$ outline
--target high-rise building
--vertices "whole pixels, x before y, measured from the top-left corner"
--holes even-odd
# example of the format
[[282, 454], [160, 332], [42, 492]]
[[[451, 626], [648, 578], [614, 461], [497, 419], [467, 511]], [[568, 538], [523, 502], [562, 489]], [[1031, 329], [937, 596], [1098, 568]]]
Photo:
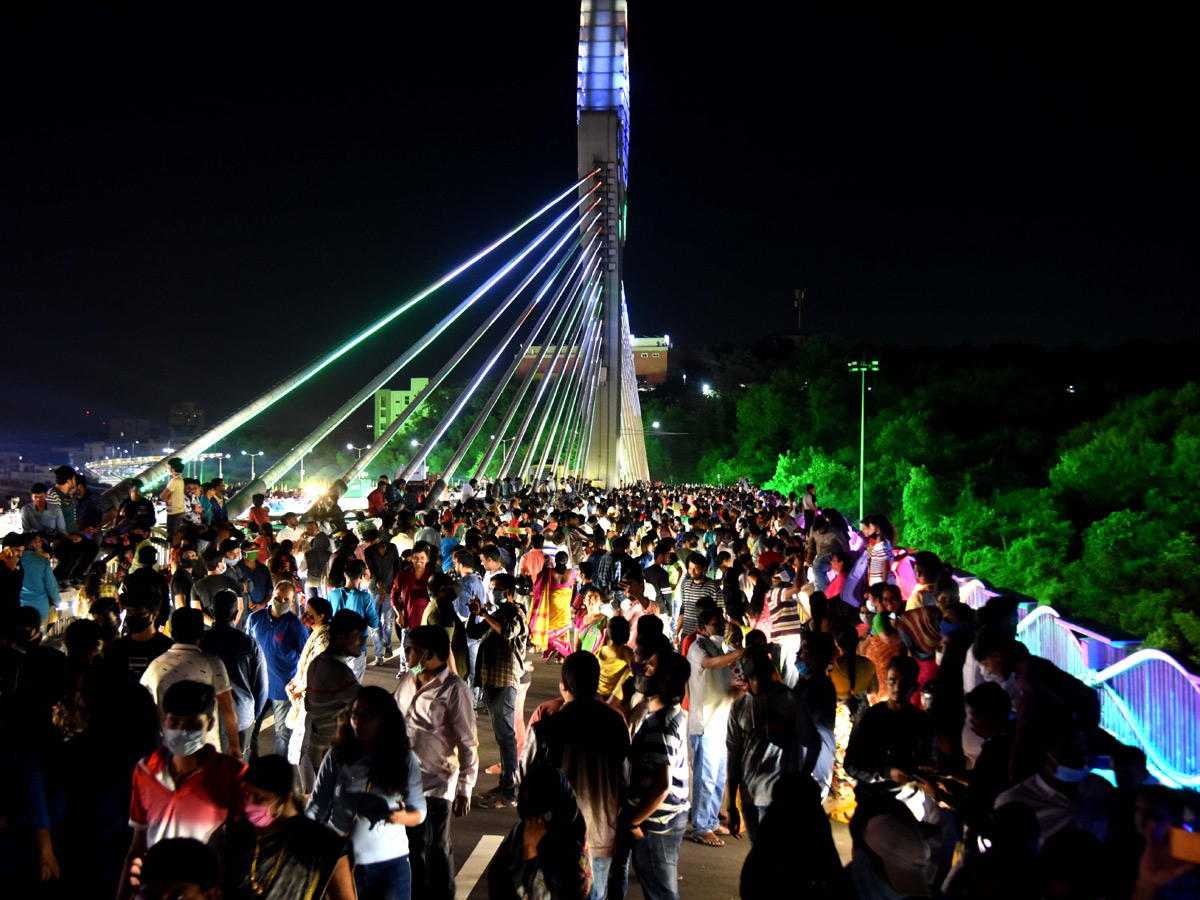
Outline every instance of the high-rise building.
[[419, 377], [410, 379], [410, 387], [406, 390], [392, 390], [384, 389], [377, 391], [374, 398], [373, 417], [373, 435], [377, 439], [429, 383], [429, 378]]

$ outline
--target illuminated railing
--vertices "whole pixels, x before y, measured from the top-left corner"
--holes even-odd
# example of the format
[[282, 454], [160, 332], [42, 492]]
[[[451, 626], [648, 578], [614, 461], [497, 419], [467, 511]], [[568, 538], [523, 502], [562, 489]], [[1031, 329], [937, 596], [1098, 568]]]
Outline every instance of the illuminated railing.
[[1200, 682], [1170, 655], [1154, 649], [1140, 649], [1102, 668], [1092, 668], [1098, 658], [1104, 658], [1103, 648], [1112, 644], [1091, 630], [1073, 624], [1048, 606], [1037, 606], [1018, 624], [1018, 636], [1034, 654], [1050, 661], [1100, 692], [1101, 726], [1123, 742], [1144, 749], [1151, 767], [1174, 783], [1192, 787], [1200, 786]]
[[[1018, 637], [1032, 654], [1044, 658], [1099, 692], [1102, 726], [1124, 744], [1141, 747], [1157, 776], [1182, 786], [1200, 787], [1200, 678], [1188, 672], [1177, 660], [1160, 650], [1142, 649], [1141, 640], [1111, 637], [1095, 625], [1062, 617], [1054, 608], [1027, 601], [1021, 604], [1022, 617], [1018, 625]], [[962, 602], [977, 610], [1000, 593], [973, 575], [956, 576]], [[917, 586], [910, 551], [893, 565], [897, 583], [905, 597]]]

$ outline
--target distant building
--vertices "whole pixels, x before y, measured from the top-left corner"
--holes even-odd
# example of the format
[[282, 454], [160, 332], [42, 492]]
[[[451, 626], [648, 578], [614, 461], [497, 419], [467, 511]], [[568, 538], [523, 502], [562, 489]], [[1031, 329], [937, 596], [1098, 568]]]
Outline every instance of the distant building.
[[[639, 384], [656, 385], [666, 382], [668, 371], [668, 353], [670, 346], [669, 335], [660, 337], [636, 337], [632, 338], [635, 375]], [[515, 377], [524, 377], [532, 368], [543, 349], [539, 346], [531, 346], [516, 370]], [[557, 374], [575, 359], [576, 347], [566, 349], [552, 370]], [[559, 348], [551, 345], [539, 369], [539, 374], [543, 376], [547, 374]]]
[[161, 432], [161, 425], [154, 423], [149, 418], [115, 418], [108, 420], [108, 434], [110, 443], [117, 444], [130, 444], [135, 440], [146, 442], [154, 438], [156, 432]]
[[670, 348], [670, 339], [668, 334], [661, 337], [632, 337], [632, 343], [635, 374], [639, 384], [656, 385], [666, 382], [668, 372], [668, 352]]
[[205, 428], [205, 410], [197, 407], [193, 402], [188, 401], [173, 404], [169, 409], [167, 424], [172, 435], [196, 435]]
[[428, 377], [410, 378], [410, 387], [406, 390], [389, 390], [385, 389], [377, 391], [374, 399], [373, 434], [376, 438], [390, 426], [403, 411], [429, 383]]
[[[545, 376], [553, 364], [553, 373], [559, 373], [574, 360], [577, 347], [563, 348], [562, 356], [558, 355], [559, 347], [555, 345], [550, 345], [539, 367], [539, 374]], [[542, 352], [542, 346], [531, 346], [525, 355], [514, 374], [515, 378], [523, 378], [527, 375]]]

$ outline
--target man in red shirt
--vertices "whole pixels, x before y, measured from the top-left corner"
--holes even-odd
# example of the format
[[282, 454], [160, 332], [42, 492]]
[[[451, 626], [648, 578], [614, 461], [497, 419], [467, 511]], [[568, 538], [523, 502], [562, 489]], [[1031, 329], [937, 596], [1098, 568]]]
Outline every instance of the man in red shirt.
[[206, 844], [223, 825], [242, 814], [241, 783], [245, 764], [205, 743], [205, 734], [212, 725], [213, 691], [210, 685], [189, 681], [179, 681], [169, 687], [163, 701], [164, 746], [139, 762], [133, 774], [130, 821], [135, 833], [125, 861], [117, 900], [132, 897], [133, 890], [129, 883], [129, 869], [134, 859], [143, 857], [148, 849], [163, 840], [171, 838], [193, 838]]
[[386, 500], [386, 494], [389, 487], [389, 480], [387, 476], [381, 475], [378, 480], [376, 488], [367, 495], [368, 509], [368, 515], [371, 517], [380, 517], [386, 510], [387, 505]]

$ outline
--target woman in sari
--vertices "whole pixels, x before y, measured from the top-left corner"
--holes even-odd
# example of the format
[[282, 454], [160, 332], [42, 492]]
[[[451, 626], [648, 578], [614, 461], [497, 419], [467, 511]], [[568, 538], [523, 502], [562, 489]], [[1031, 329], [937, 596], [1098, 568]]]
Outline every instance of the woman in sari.
[[520, 561], [519, 574], [527, 576], [531, 582], [529, 625], [531, 645], [536, 649], [542, 651], [544, 658], [549, 658], [550, 611], [549, 606], [549, 570], [543, 550], [544, 538], [539, 534], [533, 534], [530, 538], [530, 548], [526, 550]]
[[333, 614], [329, 601], [322, 597], [314, 597], [309, 599], [301, 618], [303, 624], [309, 629], [310, 633], [300, 657], [295, 675], [285, 687], [291, 706], [287, 718], [287, 724], [292, 729], [287, 756], [288, 761], [298, 767], [301, 784], [307, 793], [315, 781], [315, 771], [303, 750], [305, 723], [304, 693], [306, 688], [308, 670], [313, 660], [328, 649], [331, 638], [330, 620]]
[[601, 589], [590, 583], [584, 595], [585, 612], [579, 626], [575, 648], [576, 652], [581, 650], [596, 654], [604, 642], [609, 619], [600, 611], [604, 601]]
[[575, 570], [568, 567], [568, 553], [560, 551], [555, 555], [553, 568], [548, 567], [543, 571], [546, 581], [543, 596], [543, 605], [546, 610], [547, 630], [547, 648], [544, 652], [544, 659], [554, 659], [559, 663], [573, 652], [570, 640], [571, 606], [576, 576]]

